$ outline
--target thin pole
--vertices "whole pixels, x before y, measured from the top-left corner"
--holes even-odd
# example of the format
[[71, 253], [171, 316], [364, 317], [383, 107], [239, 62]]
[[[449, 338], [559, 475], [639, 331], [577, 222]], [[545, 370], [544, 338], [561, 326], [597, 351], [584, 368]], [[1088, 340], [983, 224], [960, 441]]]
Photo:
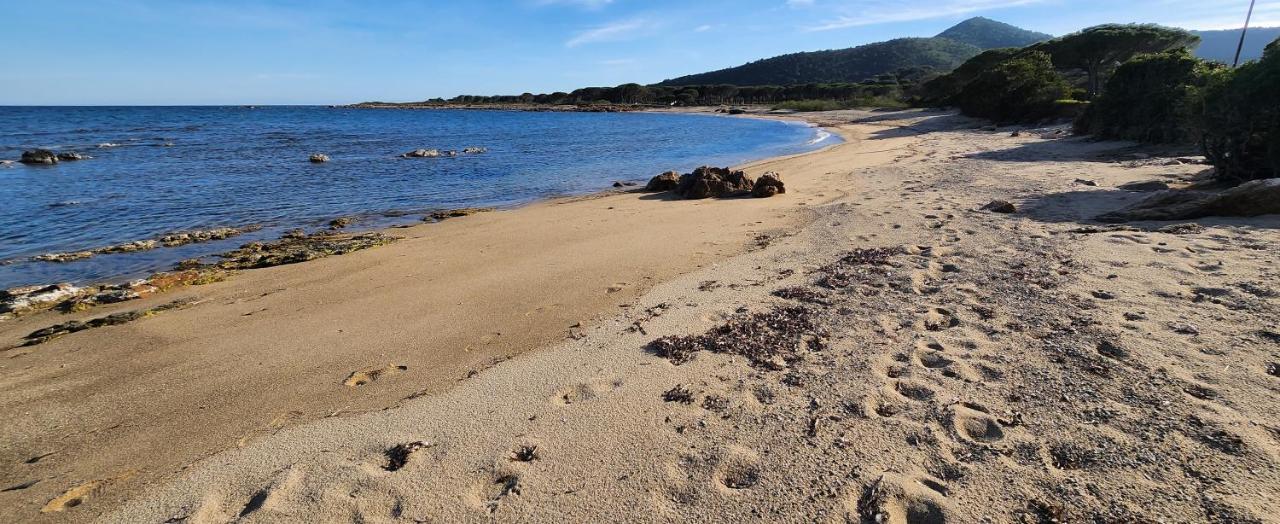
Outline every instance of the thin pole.
[[1251, 0], [1249, 9], [1245, 24], [1243, 28], [1238, 46], [1233, 63], [1233, 68], [1238, 66], [1240, 57], [1249, 25], [1256, 0]]

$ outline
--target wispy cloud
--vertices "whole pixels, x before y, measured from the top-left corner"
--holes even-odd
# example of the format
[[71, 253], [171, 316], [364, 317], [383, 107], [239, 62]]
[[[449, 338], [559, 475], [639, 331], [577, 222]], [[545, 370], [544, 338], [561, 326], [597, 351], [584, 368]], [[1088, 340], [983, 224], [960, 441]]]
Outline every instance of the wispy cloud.
[[895, 22], [903, 22], [947, 17], [997, 9], [1024, 6], [1043, 3], [1047, 0], [949, 0], [924, 6], [903, 6], [901, 2], [881, 0], [848, 2], [840, 8], [841, 14], [835, 18], [824, 21], [814, 26], [803, 28], [808, 31], [824, 31]]
[[615, 22], [580, 32], [565, 43], [565, 47], [577, 47], [585, 44], [625, 40], [633, 37], [637, 34], [651, 28], [651, 24], [642, 18]]
[[788, 7], [795, 8], [810, 7], [815, 4], [815, 0], [786, 0], [786, 6]]

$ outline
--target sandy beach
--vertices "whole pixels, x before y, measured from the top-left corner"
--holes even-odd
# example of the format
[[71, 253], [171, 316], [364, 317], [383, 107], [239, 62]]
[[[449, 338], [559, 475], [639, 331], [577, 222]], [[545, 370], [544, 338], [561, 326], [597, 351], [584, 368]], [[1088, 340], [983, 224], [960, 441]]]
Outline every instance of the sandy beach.
[[[549, 522], [553, 521], [1000, 522], [1151, 521], [1276, 522], [1270, 507], [1280, 489], [1280, 217], [1100, 225], [1090, 219], [1148, 196], [1116, 186], [1149, 180], [1184, 183], [1206, 168], [1123, 143], [1066, 138], [1055, 129], [986, 131], [981, 123], [947, 113], [843, 111], [802, 115], [846, 139], [818, 152], [742, 165], [749, 175], [780, 172], [788, 191], [774, 198], [683, 201], [660, 194], [621, 192], [566, 199], [387, 231], [404, 239], [391, 245], [300, 264], [242, 272], [229, 280], [73, 314], [45, 313], [0, 323], [0, 347], [17, 346], [29, 332], [57, 323], [191, 299], [195, 305], [6, 352], [0, 370], [1, 520], [9, 522]], [[1012, 215], [979, 209], [997, 198], [1017, 205]]]

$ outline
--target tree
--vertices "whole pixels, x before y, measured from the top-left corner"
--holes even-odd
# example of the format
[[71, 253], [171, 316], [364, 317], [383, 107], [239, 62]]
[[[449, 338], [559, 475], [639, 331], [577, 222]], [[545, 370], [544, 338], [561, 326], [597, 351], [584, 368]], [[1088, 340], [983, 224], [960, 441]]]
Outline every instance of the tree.
[[1001, 122], [1030, 122], [1052, 116], [1057, 113], [1057, 101], [1065, 97], [1070, 90], [1070, 86], [1054, 68], [1050, 56], [1043, 52], [1033, 51], [1010, 58], [982, 73], [956, 96], [956, 103], [966, 115], [991, 119]]
[[1181, 48], [1192, 48], [1200, 42], [1199, 37], [1187, 31], [1153, 24], [1108, 24], [1088, 28], [1053, 40], [1030, 46], [1028, 50], [1048, 53], [1052, 58], [1054, 65], [1060, 68], [1077, 68], [1086, 71], [1088, 78], [1087, 90], [1091, 97], [1097, 95], [1107, 76], [1119, 65], [1140, 54], [1158, 53]]
[[1188, 120], [1196, 105], [1195, 98], [1200, 91], [1223, 66], [1196, 58], [1185, 48], [1163, 53], [1139, 56], [1120, 66], [1109, 79], [1102, 94], [1098, 96], [1076, 122], [1076, 131], [1095, 135], [1104, 138], [1123, 139], [1151, 143], [1192, 142], [1196, 138], [1189, 133]]
[[1201, 139], [1201, 145], [1206, 157], [1213, 164], [1220, 179], [1236, 182], [1280, 176], [1280, 95], [1280, 39], [1266, 47], [1262, 60], [1247, 63], [1234, 70], [1222, 69], [1204, 90], [1203, 101], [1192, 122]]

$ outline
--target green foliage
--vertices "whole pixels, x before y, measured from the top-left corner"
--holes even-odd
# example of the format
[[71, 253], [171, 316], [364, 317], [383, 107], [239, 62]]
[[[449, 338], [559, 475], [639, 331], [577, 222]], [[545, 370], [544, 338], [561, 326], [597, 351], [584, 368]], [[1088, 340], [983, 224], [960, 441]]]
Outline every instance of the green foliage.
[[904, 68], [923, 67], [944, 71], [950, 70], [981, 51], [978, 47], [948, 39], [930, 38], [904, 38], [846, 49], [795, 53], [752, 62], [744, 65], [712, 72], [686, 76], [661, 82], [661, 86], [677, 86], [707, 84], [729, 84], [741, 86], [764, 85], [787, 85], [813, 83], [844, 83], [859, 82]]
[[1141, 55], [1120, 66], [1107, 82], [1105, 90], [1076, 122], [1076, 131], [1104, 138], [1132, 140], [1149, 143], [1189, 142], [1195, 139], [1189, 132], [1187, 122], [1200, 90], [1208, 84], [1214, 72], [1222, 67], [1193, 57], [1185, 48], [1158, 54]]
[[1049, 55], [1042, 52], [1029, 52], [1010, 58], [983, 72], [975, 79], [966, 85], [954, 99], [965, 115], [992, 119], [998, 122], [1030, 122], [1057, 115], [1060, 106], [1055, 101], [1065, 98], [1071, 88], [1055, 70]]
[[1032, 46], [1028, 50], [1049, 53], [1056, 67], [1064, 69], [1074, 68], [1084, 70], [1088, 76], [1087, 90], [1090, 95], [1096, 95], [1116, 65], [1123, 63], [1140, 54], [1157, 53], [1183, 48], [1193, 47], [1199, 43], [1199, 37], [1185, 30], [1150, 24], [1107, 24], [1090, 28]]
[[1230, 181], [1243, 181], [1280, 176], [1280, 95], [1280, 39], [1268, 45], [1261, 60], [1247, 63], [1233, 71], [1225, 70], [1213, 75], [1203, 93], [1202, 103], [1192, 121], [1195, 130], [1199, 133], [1205, 154], [1215, 167], [1219, 178]]
[[845, 100], [802, 100], [786, 101], [773, 105], [774, 109], [803, 112], [826, 111], [861, 108], [903, 108], [908, 106], [898, 98], [884, 97], [870, 97]]
[[1012, 48], [1000, 48], [986, 51], [970, 59], [948, 74], [937, 77], [925, 83], [922, 87], [920, 95], [922, 105], [954, 105], [954, 98], [971, 82], [983, 73], [1018, 53], [1020, 49]]
[[938, 38], [945, 38], [973, 45], [981, 49], [1011, 48], [1019, 48], [1054, 38], [1050, 35], [1026, 30], [1011, 25], [982, 17], [974, 17], [960, 23], [937, 35]]

